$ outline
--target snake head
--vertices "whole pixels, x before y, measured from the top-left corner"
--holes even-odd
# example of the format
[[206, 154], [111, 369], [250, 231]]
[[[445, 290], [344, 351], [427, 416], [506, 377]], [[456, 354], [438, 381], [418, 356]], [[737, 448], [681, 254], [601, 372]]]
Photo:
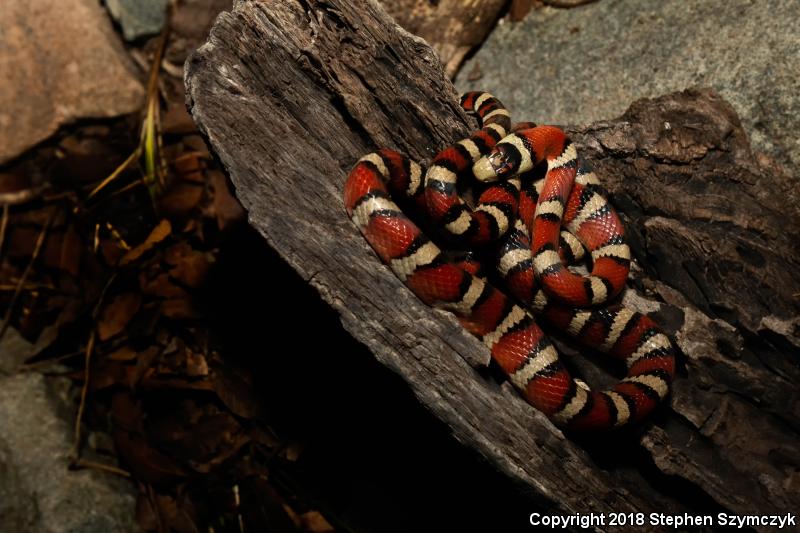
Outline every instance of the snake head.
[[485, 156], [479, 159], [473, 166], [473, 174], [479, 181], [486, 182], [491, 182], [510, 177], [515, 174], [519, 170], [521, 159], [519, 151], [511, 144], [500, 142]]

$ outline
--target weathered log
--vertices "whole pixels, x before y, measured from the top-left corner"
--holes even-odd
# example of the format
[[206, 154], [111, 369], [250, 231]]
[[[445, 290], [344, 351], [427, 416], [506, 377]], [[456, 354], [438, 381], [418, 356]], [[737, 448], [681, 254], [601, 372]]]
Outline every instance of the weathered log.
[[389, 0], [381, 2], [386, 11], [406, 30], [424, 39], [433, 47], [444, 66], [448, 77], [454, 77], [467, 54], [484, 40], [507, 3], [506, 0], [446, 0], [434, 2], [427, 0]]
[[[186, 64], [187, 101], [192, 114], [227, 170], [252, 223], [270, 244], [340, 315], [343, 326], [384, 364], [404, 378], [421, 402], [450, 427], [455, 437], [484, 456], [504, 474], [526, 486], [541, 510], [563, 513], [633, 512], [677, 514], [725, 510], [740, 514], [781, 513], [798, 506], [798, 435], [800, 412], [797, 389], [799, 262], [795, 245], [800, 219], [789, 180], [765, 161], [755, 159], [733, 110], [710, 91], [698, 90], [636, 103], [621, 119], [569, 130], [581, 149], [604, 179], [626, 222], [638, 263], [643, 269], [633, 284], [661, 297], [665, 303], [643, 300], [630, 288], [626, 299], [656, 314], [684, 352], [685, 373], [676, 382], [671, 406], [639, 429], [587, 439], [568, 438], [506, 386], [477, 371], [488, 361], [488, 351], [449, 315], [424, 306], [377, 259], [344, 213], [340, 192], [347, 172], [361, 155], [380, 146], [393, 147], [421, 161], [469, 132], [470, 126], [437, 58], [424, 42], [400, 29], [375, 2], [335, 0], [239, 1], [232, 12], [220, 15], [207, 42]], [[589, 375], [609, 378], [605, 370], [590, 366]], [[643, 530], [670, 529], [648, 524]]]

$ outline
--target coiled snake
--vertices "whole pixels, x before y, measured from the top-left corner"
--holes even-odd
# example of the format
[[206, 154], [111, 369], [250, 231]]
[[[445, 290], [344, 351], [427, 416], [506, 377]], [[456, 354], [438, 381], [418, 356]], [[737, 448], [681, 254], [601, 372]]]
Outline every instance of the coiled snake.
[[[619, 217], [605, 197], [599, 181], [561, 129], [524, 122], [511, 127], [509, 113], [496, 98], [482, 91], [462, 95], [461, 106], [479, 118], [481, 129], [436, 155], [427, 170], [395, 151], [383, 149], [360, 158], [352, 170], [343, 189], [346, 211], [383, 262], [426, 304], [454, 312], [463, 326], [483, 341], [495, 361], [527, 401], [561, 426], [574, 430], [606, 429], [642, 420], [667, 396], [674, 374], [675, 359], [672, 343], [651, 318], [620, 305], [603, 307], [623, 290], [630, 266], [630, 253]], [[571, 377], [550, 340], [536, 323], [533, 313], [587, 345], [626, 362], [628, 374], [609, 391], [593, 391], [582, 381]], [[439, 239], [471, 247], [497, 243], [497, 270], [513, 300], [480, 275], [480, 265], [469, 256], [455, 259], [438, 247], [396, 204], [392, 197], [423, 212], [441, 232]], [[486, 184], [473, 209], [458, 195], [457, 181], [470, 175]], [[590, 253], [592, 269], [588, 275], [578, 274], [566, 265], [583, 258], [585, 249]], [[546, 163], [545, 178], [538, 178]]]

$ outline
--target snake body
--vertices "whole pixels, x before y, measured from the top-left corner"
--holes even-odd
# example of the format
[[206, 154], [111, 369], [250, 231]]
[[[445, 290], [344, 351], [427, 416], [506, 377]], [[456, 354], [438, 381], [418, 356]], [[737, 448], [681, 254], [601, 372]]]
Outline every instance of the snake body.
[[[393, 150], [382, 149], [362, 157], [350, 172], [343, 191], [346, 211], [383, 262], [426, 304], [454, 312], [463, 326], [483, 341], [495, 361], [526, 400], [560, 426], [576, 430], [610, 429], [642, 420], [667, 396], [674, 375], [675, 357], [671, 341], [649, 317], [622, 306], [604, 306], [623, 290], [630, 266], [630, 254], [619, 217], [605, 196], [598, 180], [561, 129], [524, 122], [511, 127], [509, 113], [497, 99], [483, 91], [462, 95], [461, 106], [478, 117], [482, 129], [438, 153], [426, 169]], [[628, 374], [609, 391], [594, 391], [567, 371], [551, 341], [536, 323], [534, 314], [585, 344], [626, 362]], [[454, 258], [442, 249], [402, 211], [393, 199], [422, 211], [440, 231], [439, 240], [470, 248], [498, 242], [496, 269], [511, 297], [495, 287], [480, 274], [481, 267], [469, 257]], [[473, 209], [458, 195], [457, 180], [471, 176], [486, 184]], [[593, 268], [587, 276], [576, 273], [567, 265], [582, 258], [588, 250]], [[546, 164], [545, 178], [538, 178]]]

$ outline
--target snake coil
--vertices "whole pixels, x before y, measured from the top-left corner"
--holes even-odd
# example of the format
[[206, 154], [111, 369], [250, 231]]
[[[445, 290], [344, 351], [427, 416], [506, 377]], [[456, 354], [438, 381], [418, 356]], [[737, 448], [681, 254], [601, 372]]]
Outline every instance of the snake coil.
[[[619, 217], [606, 198], [598, 180], [564, 132], [554, 127], [523, 123], [511, 127], [509, 113], [497, 99], [485, 92], [470, 92], [461, 97], [462, 108], [478, 117], [481, 129], [437, 154], [427, 169], [396, 152], [385, 148], [361, 157], [349, 174], [344, 190], [346, 212], [384, 263], [426, 304], [454, 312], [463, 326], [489, 347], [492, 357], [527, 401], [560, 426], [576, 430], [610, 429], [642, 420], [667, 396], [674, 374], [675, 358], [672, 343], [650, 318], [620, 305], [605, 306], [623, 290], [630, 266], [630, 252]], [[626, 362], [628, 374], [609, 391], [593, 391], [583, 381], [571, 377], [550, 340], [535, 322], [534, 314], [585, 344]], [[513, 300], [480, 275], [480, 266], [468, 256], [455, 260], [437, 246], [398, 206], [394, 199], [419, 209], [442, 232], [441, 239], [471, 248], [497, 242], [497, 270]], [[473, 209], [459, 196], [457, 180], [471, 177], [485, 185]], [[567, 266], [583, 258], [588, 250], [592, 268], [588, 275], [580, 275]]]

